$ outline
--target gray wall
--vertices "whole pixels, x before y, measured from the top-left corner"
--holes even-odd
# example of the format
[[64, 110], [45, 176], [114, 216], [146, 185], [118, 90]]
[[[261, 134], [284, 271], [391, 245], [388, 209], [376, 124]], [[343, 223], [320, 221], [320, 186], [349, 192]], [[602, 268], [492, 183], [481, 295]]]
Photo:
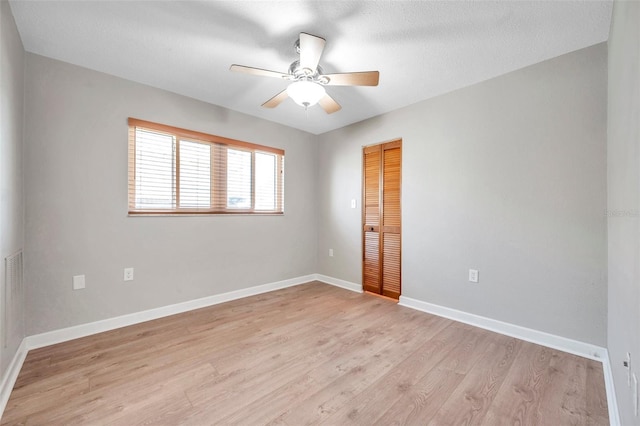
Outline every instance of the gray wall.
[[608, 131], [608, 263], [609, 294], [608, 325], [608, 346], [621, 418], [623, 425], [640, 424], [640, 419], [633, 414], [633, 393], [627, 384], [627, 371], [622, 364], [627, 352], [632, 354], [631, 369], [640, 379], [640, 289], [640, 25], [640, 2], [614, 2], [611, 32], [609, 38]]
[[[5, 257], [16, 252], [24, 247], [23, 175], [22, 160], [24, 88], [24, 51], [8, 2], [1, 0], [0, 5], [1, 24], [0, 45], [0, 92], [1, 96], [0, 121], [0, 265], [0, 321], [5, 322], [4, 302], [5, 292]], [[24, 335], [24, 330], [22, 314], [24, 301], [16, 297], [10, 310], [12, 316], [7, 323], [14, 325], [8, 332], [9, 339], [6, 346], [0, 341], [0, 377], [3, 375]]]
[[[479, 84], [319, 136], [319, 214], [318, 265], [320, 273], [361, 284], [361, 146], [399, 138], [403, 138], [402, 249], [403, 295], [416, 299], [602, 346], [606, 345], [607, 280], [606, 257], [606, 151], [607, 47], [603, 43], [522, 69]], [[480, 270], [480, 283], [468, 283], [469, 268]], [[349, 209], [352, 197], [358, 199], [358, 209]], [[327, 257], [329, 247], [334, 249], [335, 257]]]
[[[26, 57], [25, 201], [26, 209], [26, 274], [28, 286], [27, 335], [38, 333], [317, 272], [315, 248], [317, 241], [314, 195], [316, 191], [316, 136], [164, 91], [28, 53]], [[127, 120], [128, 116], [285, 149], [286, 153], [285, 193], [285, 216], [127, 217]], [[72, 275], [85, 274], [87, 289], [72, 291]], [[135, 267], [135, 281], [123, 283], [124, 267]]]

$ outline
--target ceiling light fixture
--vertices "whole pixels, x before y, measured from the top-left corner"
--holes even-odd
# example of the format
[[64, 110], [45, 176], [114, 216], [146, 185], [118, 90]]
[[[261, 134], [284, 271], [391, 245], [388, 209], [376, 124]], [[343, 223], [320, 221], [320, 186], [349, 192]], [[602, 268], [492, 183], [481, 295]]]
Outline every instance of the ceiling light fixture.
[[305, 109], [318, 103], [326, 94], [325, 88], [321, 84], [306, 80], [299, 80], [289, 85], [286, 90], [288, 96], [292, 99], [299, 105], [304, 107]]

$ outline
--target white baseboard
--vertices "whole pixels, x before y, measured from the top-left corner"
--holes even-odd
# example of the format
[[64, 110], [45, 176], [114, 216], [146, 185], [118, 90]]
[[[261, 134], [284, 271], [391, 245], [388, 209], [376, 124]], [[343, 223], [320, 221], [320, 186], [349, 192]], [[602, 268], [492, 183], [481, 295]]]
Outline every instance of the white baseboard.
[[362, 285], [339, 279], [320, 274], [315, 274], [315, 279], [322, 282], [335, 286], [348, 290], [361, 293], [363, 292]]
[[615, 390], [614, 382], [610, 359], [608, 354], [608, 350], [605, 350], [605, 355], [603, 359], [603, 367], [604, 379], [606, 391], [610, 425], [613, 426], [621, 426]]
[[315, 280], [315, 274], [309, 275], [247, 288], [166, 306], [112, 318], [29, 336], [25, 338], [27, 349], [34, 349], [83, 337], [106, 331], [189, 311], [226, 302], [301, 284]]
[[24, 339], [23, 339], [16, 352], [11, 362], [7, 368], [0, 384], [0, 418], [1, 418], [13, 388], [28, 352]]
[[404, 296], [400, 296], [399, 305], [411, 308], [471, 325], [491, 331], [573, 354], [602, 362], [606, 354], [606, 349], [602, 347], [570, 339], [540, 331], [465, 312], [442, 306], [433, 304]]
[[193, 310], [251, 296], [310, 282], [316, 280], [345, 289], [357, 292], [362, 292], [362, 286], [351, 282], [319, 274], [308, 275], [234, 291], [170, 305], [84, 324], [25, 337], [26, 349], [34, 349], [83, 337], [131, 325]]

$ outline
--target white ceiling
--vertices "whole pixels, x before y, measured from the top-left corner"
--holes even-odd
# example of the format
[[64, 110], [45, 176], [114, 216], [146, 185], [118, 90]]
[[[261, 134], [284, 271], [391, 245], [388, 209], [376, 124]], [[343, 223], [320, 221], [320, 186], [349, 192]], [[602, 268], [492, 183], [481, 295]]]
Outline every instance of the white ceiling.
[[[28, 51], [160, 88], [316, 134], [322, 133], [527, 66], [553, 57], [608, 40], [612, 1], [263, 1], [25, 1], [11, 0], [10, 4], [25, 48]], [[234, 63], [284, 72], [297, 56], [292, 46], [301, 31], [324, 37], [327, 43], [321, 62], [326, 73], [380, 70], [379, 87], [327, 87], [328, 91], [344, 108], [329, 116], [317, 106], [306, 111], [289, 99], [275, 109], [260, 108], [262, 103], [286, 87], [286, 81], [229, 72], [229, 66]]]

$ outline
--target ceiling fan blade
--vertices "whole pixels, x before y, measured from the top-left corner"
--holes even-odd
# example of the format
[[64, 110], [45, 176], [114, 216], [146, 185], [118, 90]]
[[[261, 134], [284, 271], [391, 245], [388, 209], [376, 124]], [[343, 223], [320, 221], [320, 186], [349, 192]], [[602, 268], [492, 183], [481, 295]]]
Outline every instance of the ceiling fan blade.
[[348, 86], [377, 86], [379, 81], [379, 71], [369, 71], [367, 72], [355, 72], [349, 73], [327, 74], [323, 76], [329, 78], [327, 85]]
[[288, 98], [287, 90], [286, 89], [274, 96], [270, 99], [264, 103], [263, 102], [262, 107], [269, 108], [274, 108], [278, 106], [278, 105]]
[[341, 107], [332, 97], [327, 94], [325, 94], [325, 96], [319, 100], [319, 104], [322, 108], [327, 114], [331, 114], [340, 110], [342, 108]]
[[287, 79], [292, 76], [290, 74], [286, 74], [274, 71], [266, 70], [258, 68], [250, 67], [234, 64], [230, 66], [230, 71], [238, 72], [243, 73], [254, 75]]
[[305, 33], [300, 33], [299, 39], [300, 53], [300, 64], [301, 68], [308, 68], [313, 74], [317, 68], [320, 59], [323, 52], [326, 41], [323, 38]]

